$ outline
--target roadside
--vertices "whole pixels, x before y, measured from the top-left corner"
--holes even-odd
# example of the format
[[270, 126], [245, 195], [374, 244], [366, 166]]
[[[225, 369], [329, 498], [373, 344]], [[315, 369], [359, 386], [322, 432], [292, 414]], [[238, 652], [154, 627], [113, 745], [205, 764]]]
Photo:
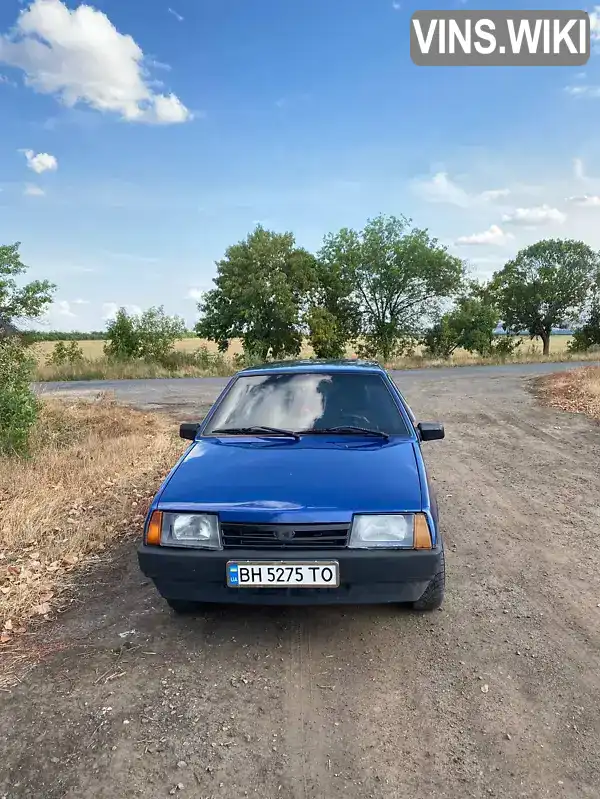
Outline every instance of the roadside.
[[[0, 653], [10, 653], [12, 643], [36, 621], [52, 619], [68, 605], [70, 589], [80, 566], [89, 567], [124, 534], [139, 533], [150, 498], [183, 447], [170, 423], [162, 416], [120, 406], [104, 395], [65, 401], [46, 397], [33, 437], [31, 458], [25, 459], [0, 457], [0, 635]], [[0, 686], [11, 678], [5, 668], [0, 676]]]
[[[594, 698], [600, 689], [600, 556], [594, 546], [600, 517], [597, 480], [600, 469], [600, 428], [585, 417], [538, 406], [519, 370], [401, 374], [398, 382], [420, 418], [443, 420], [448, 438], [427, 446], [425, 455], [437, 487], [448, 556], [448, 596], [442, 612], [423, 617], [395, 608], [218, 608], [191, 618], [175, 618], [137, 569], [134, 543], [127, 540], [85, 580], [77, 600], [55, 625], [44, 625], [31, 639], [41, 664], [9, 692], [0, 693], [0, 795], [10, 799], [85, 799], [260, 796], [264, 799], [358, 799], [495, 797], [499, 799], [557, 797], [595, 799], [600, 791], [599, 719]], [[177, 421], [199, 417], [201, 404], [216, 396], [223, 381], [155, 381], [149, 394], [143, 385], [127, 395], [146, 411], [162, 405]]]
[[[34, 378], [36, 382], [49, 382], [177, 378], [228, 377], [244, 366], [240, 342], [232, 342], [227, 353], [218, 352], [213, 343], [198, 339], [184, 339], [177, 342], [174, 350], [163, 362], [141, 359], [110, 360], [103, 355], [102, 341], [71, 342], [81, 348], [81, 358], [61, 363], [48, 362], [53, 342], [44, 342], [32, 345], [37, 361]], [[400, 371], [422, 369], [457, 368], [477, 366], [519, 365], [543, 363], [573, 363], [599, 360], [599, 352], [571, 353], [567, 348], [570, 336], [553, 336], [550, 356], [543, 356], [538, 344], [525, 342], [510, 356], [481, 357], [463, 350], [457, 350], [447, 359], [426, 357], [418, 346], [414, 355], [398, 358], [386, 364], [386, 368]], [[305, 345], [299, 357], [314, 357], [313, 351]], [[355, 358], [357, 354], [349, 348], [346, 357]]]
[[584, 413], [600, 421], [600, 368], [595, 366], [570, 372], [554, 374], [538, 382], [538, 391], [541, 400], [551, 407], [573, 413]]

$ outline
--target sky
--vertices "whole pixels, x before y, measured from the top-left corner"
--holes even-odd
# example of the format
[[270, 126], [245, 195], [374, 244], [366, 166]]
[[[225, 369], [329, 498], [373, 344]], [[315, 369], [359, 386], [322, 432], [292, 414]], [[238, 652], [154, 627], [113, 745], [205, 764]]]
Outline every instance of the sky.
[[96, 0], [88, 5], [72, 0], [0, 0], [0, 244], [20, 242], [28, 280], [50, 278], [59, 288], [43, 326], [63, 330], [101, 330], [120, 305], [134, 311], [156, 304], [194, 324], [200, 294], [211, 287], [218, 260], [259, 223], [272, 230], [294, 232], [298, 244], [316, 252], [326, 234], [344, 227], [360, 228], [378, 213], [406, 216], [466, 260], [473, 276], [487, 278], [524, 246], [543, 237], [578, 238], [600, 249], [600, 9], [563, 0], [528, 4], [477, 1], [477, 9], [582, 8], [592, 14], [592, 34], [598, 49], [585, 67], [415, 67], [409, 53], [410, 16], [418, 9], [469, 8], [469, 0], [438, 0], [434, 3], [374, 0]]

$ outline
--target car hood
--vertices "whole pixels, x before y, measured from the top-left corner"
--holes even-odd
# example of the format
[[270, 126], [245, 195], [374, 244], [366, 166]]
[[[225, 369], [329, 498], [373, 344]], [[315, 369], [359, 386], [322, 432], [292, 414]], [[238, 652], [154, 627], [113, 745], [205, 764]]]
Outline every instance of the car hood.
[[325, 440], [315, 437], [306, 437], [300, 440], [209, 438], [196, 441], [174, 470], [157, 498], [156, 506], [165, 509], [217, 511], [224, 521], [301, 522], [349, 522], [355, 512], [379, 512], [418, 511], [422, 509], [421, 485], [414, 442], [410, 440], [341, 439]]

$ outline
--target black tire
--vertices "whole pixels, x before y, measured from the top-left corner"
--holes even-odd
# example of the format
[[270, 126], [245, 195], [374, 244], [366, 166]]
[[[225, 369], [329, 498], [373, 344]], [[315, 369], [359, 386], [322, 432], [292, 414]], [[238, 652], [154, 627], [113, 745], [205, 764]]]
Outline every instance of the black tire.
[[176, 614], [180, 615], [189, 614], [200, 611], [203, 607], [202, 603], [192, 601], [166, 598], [166, 601], [169, 606]]
[[431, 581], [423, 594], [412, 606], [415, 611], [424, 612], [428, 612], [436, 610], [440, 608], [443, 602], [445, 593], [445, 557], [444, 550], [442, 547], [440, 569]]

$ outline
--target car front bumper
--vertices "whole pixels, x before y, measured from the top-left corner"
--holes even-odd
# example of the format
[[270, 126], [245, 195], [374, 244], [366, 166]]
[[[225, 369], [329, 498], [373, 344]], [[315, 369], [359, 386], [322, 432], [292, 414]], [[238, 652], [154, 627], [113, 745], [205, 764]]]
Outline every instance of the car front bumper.
[[[405, 550], [362, 550], [340, 549], [322, 551], [306, 550], [289, 553], [280, 549], [262, 550], [234, 549], [215, 551], [149, 546], [142, 544], [137, 551], [141, 571], [153, 581], [159, 593], [166, 599], [216, 603], [228, 603], [274, 605], [368, 604], [414, 602], [420, 598], [435, 575], [442, 569], [442, 544], [432, 550], [409, 551]], [[231, 560], [256, 562], [269, 561], [301, 562], [335, 561], [339, 563], [340, 585], [336, 588], [231, 588], [227, 586], [226, 565]]]

